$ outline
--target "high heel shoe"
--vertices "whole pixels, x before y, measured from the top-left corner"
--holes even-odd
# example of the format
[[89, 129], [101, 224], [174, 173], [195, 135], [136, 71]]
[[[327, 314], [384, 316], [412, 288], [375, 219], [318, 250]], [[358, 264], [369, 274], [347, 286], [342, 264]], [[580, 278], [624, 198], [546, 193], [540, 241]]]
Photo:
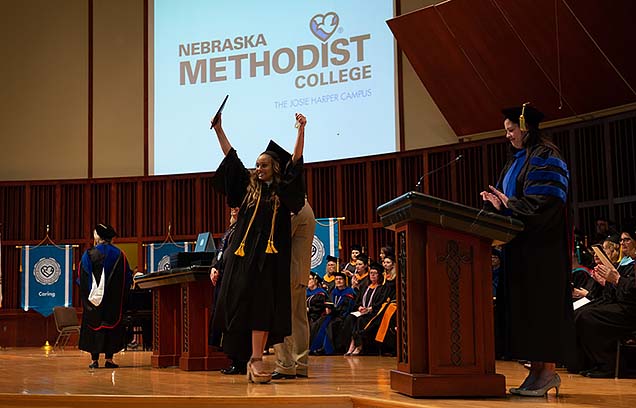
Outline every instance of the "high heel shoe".
[[559, 374], [555, 373], [554, 377], [546, 384], [542, 387], [537, 389], [526, 389], [520, 390], [518, 395], [536, 397], [541, 397], [546, 395], [550, 389], [555, 388], [556, 390], [556, 396], [558, 396], [561, 384], [561, 380]]
[[265, 373], [257, 371], [254, 367], [253, 362], [258, 361], [262, 361], [262, 358], [251, 358], [247, 365], [247, 378], [248, 382], [257, 383], [267, 383], [271, 381], [272, 377], [271, 372], [267, 372]]

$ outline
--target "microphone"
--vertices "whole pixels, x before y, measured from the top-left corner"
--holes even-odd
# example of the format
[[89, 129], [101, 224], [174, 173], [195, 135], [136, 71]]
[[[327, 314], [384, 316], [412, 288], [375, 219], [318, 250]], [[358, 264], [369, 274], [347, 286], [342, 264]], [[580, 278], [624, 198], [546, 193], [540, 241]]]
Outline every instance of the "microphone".
[[464, 157], [461, 154], [457, 156], [456, 157], [456, 158], [443, 165], [438, 167], [423, 174], [419, 179], [415, 187], [415, 191], [420, 191], [422, 182], [424, 178], [425, 177], [435, 173], [445, 168], [454, 164]]

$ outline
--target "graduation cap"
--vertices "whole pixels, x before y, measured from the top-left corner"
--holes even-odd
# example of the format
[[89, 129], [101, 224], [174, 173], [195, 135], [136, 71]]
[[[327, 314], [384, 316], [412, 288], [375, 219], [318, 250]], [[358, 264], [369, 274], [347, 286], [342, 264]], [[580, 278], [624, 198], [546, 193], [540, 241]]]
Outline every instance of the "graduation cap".
[[365, 254], [360, 254], [357, 258], [357, 260], [359, 260], [363, 262], [364, 264], [368, 264], [369, 256]]
[[337, 277], [341, 277], [346, 280], [347, 277], [345, 273], [341, 272], [336, 272], [332, 274], [334, 275], [332, 276]]
[[107, 224], [104, 224], [100, 223], [96, 225], [95, 230], [98, 236], [104, 240], [110, 240], [116, 236], [117, 236], [117, 234], [113, 227]]
[[519, 107], [514, 107], [506, 108], [501, 111], [505, 118], [514, 123], [518, 124], [522, 131], [526, 131], [529, 129], [538, 129], [540, 122], [544, 119], [544, 114], [532, 106], [531, 107], [528, 102]]
[[310, 272], [310, 277], [312, 277], [316, 282], [319, 286], [321, 284], [323, 280], [321, 276], [314, 272]]
[[270, 156], [273, 160], [277, 161], [283, 170], [291, 160], [292, 159], [292, 155], [271, 139], [266, 149], [262, 154], [266, 154]]
[[369, 264], [369, 269], [371, 270], [375, 270], [379, 273], [382, 273], [384, 269], [382, 265], [380, 263], [373, 261]]
[[608, 241], [614, 243], [618, 245], [620, 244], [620, 235], [618, 234], [612, 234], [608, 236], [607, 236], [604, 241]]
[[361, 252], [362, 250], [362, 248], [360, 244], [352, 244], [350, 248], [351, 251], [356, 250]]
[[333, 262], [337, 264], [338, 262], [338, 258], [334, 257], [335, 256], [328, 255], [326, 258], [327, 262]]
[[395, 263], [395, 259], [396, 259], [394, 254], [387, 254], [386, 256], [385, 254], [385, 259], [389, 259], [394, 263]]

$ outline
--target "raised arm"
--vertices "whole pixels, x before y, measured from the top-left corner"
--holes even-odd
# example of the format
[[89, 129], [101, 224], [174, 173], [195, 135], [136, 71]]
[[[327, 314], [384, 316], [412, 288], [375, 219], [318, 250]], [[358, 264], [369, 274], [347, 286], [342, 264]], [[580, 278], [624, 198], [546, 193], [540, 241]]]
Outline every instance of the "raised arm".
[[[232, 148], [232, 146], [229, 141], [222, 127], [222, 121], [220, 115], [217, 122], [213, 127], [217, 135], [217, 138], [224, 155], [227, 155]], [[214, 117], [211, 122], [213, 124]]]
[[304, 131], [307, 120], [305, 116], [299, 113], [296, 113], [296, 120], [298, 124], [298, 132], [296, 141], [292, 157], [293, 165], [297, 162], [303, 154], [304, 144]]

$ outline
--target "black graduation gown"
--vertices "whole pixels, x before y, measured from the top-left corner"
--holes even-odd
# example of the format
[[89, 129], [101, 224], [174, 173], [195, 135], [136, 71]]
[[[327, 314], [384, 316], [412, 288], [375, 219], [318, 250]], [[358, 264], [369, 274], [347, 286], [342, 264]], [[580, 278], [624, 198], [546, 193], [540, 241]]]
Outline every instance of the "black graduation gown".
[[[124, 253], [118, 248], [110, 244], [101, 244], [88, 250], [83, 254], [80, 264], [79, 276], [80, 296], [83, 307], [83, 313], [79, 343], [79, 349], [94, 354], [100, 353], [113, 354], [123, 349], [126, 343], [125, 327], [122, 323], [122, 317], [132, 282], [132, 273]], [[105, 285], [103, 298], [99, 306], [93, 305], [88, 299], [94, 279], [98, 284], [103, 270], [104, 270]]]
[[[391, 303], [395, 306], [396, 298], [396, 278], [390, 280], [386, 280], [382, 287], [382, 292], [380, 297], [382, 301], [378, 307], [374, 309], [373, 315], [365, 326], [361, 327], [362, 330], [358, 333], [360, 341], [369, 343], [375, 340], [382, 322], [385, 317]], [[396, 334], [394, 328], [395, 326], [396, 314], [392, 314], [390, 318], [388, 329], [381, 343], [383, 351], [388, 352], [394, 352], [395, 348]]]
[[635, 263], [631, 263], [618, 267], [620, 278], [617, 285], [606, 283], [602, 296], [597, 300], [578, 309], [575, 314], [578, 359], [575, 366], [567, 366], [572, 371], [590, 368], [597, 366], [602, 370], [608, 372], [613, 371], [615, 360], [617, 340], [628, 335], [636, 329], [636, 288]]
[[[227, 196], [228, 206], [240, 208], [235, 231], [227, 247], [224, 272], [213, 321], [214, 328], [224, 331], [223, 349], [227, 354], [242, 353], [244, 350], [233, 350], [235, 343], [229, 339], [235, 336], [242, 338], [253, 330], [269, 331], [268, 342], [272, 344], [282, 342], [284, 337], [291, 334], [291, 304], [290, 281], [291, 243], [291, 212], [297, 213], [305, 203], [305, 191], [302, 178], [303, 165], [302, 158], [294, 165], [290, 164], [282, 170], [282, 180], [278, 185], [262, 183], [261, 199], [258, 206], [247, 206], [244, 200], [249, 182], [249, 173], [238, 157], [235, 150], [230, 150], [216, 171], [214, 185], [219, 191]], [[277, 253], [266, 253], [267, 242], [269, 238], [274, 211], [271, 199], [271, 187], [281, 202], [273, 221], [275, 230], [273, 240]], [[245, 242], [244, 256], [234, 255], [244, 237], [256, 208], [256, 213]]]
[[[563, 362], [567, 360], [568, 345], [573, 343], [573, 331], [570, 274], [571, 269], [569, 224], [566, 204], [569, 174], [566, 165], [557, 151], [548, 145], [540, 144], [528, 148], [525, 162], [516, 179], [516, 193], [509, 197], [508, 208], [505, 212], [522, 221], [525, 226], [524, 230], [504, 246], [502, 275], [499, 281], [497, 297], [497, 309], [504, 312], [505, 318], [504, 328], [507, 332], [503, 334], [508, 340], [509, 356], [516, 359], [547, 362]], [[502, 187], [504, 177], [514, 162], [513, 157], [503, 169], [497, 187]]]

